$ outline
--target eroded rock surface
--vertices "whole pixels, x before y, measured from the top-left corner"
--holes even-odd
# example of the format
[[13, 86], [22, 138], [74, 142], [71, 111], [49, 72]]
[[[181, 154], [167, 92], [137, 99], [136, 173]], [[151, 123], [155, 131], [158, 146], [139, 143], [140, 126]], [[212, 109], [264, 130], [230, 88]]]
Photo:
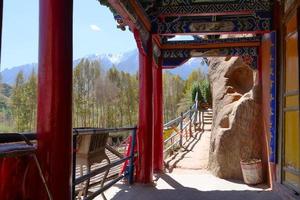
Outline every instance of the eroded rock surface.
[[257, 72], [253, 70], [243, 63], [242, 59], [234, 57], [232, 58], [213, 58], [209, 59], [209, 77], [212, 89], [213, 103], [213, 123], [210, 147], [209, 168], [213, 174], [221, 178], [234, 179], [238, 179], [242, 180], [242, 174], [240, 166], [240, 160], [244, 159], [261, 158], [261, 136], [262, 132], [261, 127], [260, 94], [256, 76]]

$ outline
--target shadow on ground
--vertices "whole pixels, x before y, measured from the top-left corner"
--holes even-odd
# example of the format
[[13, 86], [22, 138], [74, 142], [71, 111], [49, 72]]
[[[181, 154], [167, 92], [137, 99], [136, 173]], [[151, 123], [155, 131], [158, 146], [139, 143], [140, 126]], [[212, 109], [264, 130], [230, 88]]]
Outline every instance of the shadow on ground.
[[186, 155], [193, 150], [196, 145], [201, 139], [201, 137], [204, 132], [205, 131], [200, 131], [202, 132], [196, 132], [194, 135], [194, 137], [189, 139], [184, 145], [184, 153], [182, 154], [181, 152], [177, 152], [172, 156], [170, 158], [165, 164], [166, 170], [171, 173], [173, 170], [181, 160], [183, 160]]
[[156, 187], [150, 186], [136, 185], [129, 187], [124, 188], [124, 185], [120, 184], [119, 186], [121, 190], [111, 199], [114, 200], [199, 200], [259, 200], [282, 200], [282, 198], [277, 194], [271, 191], [261, 190], [254, 191], [250, 190], [242, 191], [221, 191], [217, 190], [209, 191], [201, 191], [194, 188], [185, 187], [172, 178], [166, 174], [163, 174], [159, 177], [162, 179], [173, 189], [157, 189]]

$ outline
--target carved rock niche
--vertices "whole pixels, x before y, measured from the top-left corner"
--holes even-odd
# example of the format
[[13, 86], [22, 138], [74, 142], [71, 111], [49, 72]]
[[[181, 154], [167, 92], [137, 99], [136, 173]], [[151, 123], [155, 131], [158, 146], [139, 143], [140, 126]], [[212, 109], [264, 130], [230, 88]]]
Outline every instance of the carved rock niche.
[[261, 159], [262, 153], [262, 145], [261, 141], [262, 135], [260, 100], [260, 86], [256, 84], [258, 71], [252, 69], [247, 65], [243, 63], [242, 59], [235, 57], [230, 58], [209, 58], [209, 79], [211, 84], [213, 100], [213, 124], [210, 144], [209, 167], [210, 171], [215, 175], [221, 178], [242, 180], [242, 174], [240, 164], [240, 160], [247, 159]]

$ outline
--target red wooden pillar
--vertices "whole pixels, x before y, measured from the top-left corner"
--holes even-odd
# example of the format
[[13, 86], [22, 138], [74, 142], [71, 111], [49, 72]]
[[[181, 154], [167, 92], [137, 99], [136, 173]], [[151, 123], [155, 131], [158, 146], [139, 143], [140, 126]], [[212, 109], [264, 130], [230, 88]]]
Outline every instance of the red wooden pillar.
[[152, 56], [153, 58], [152, 49], [152, 41], [151, 37], [147, 40], [146, 49], [143, 48], [142, 42], [138, 31], [134, 30], [135, 37], [139, 51], [139, 111], [137, 143], [138, 147], [138, 157], [137, 168], [136, 181], [142, 183], [147, 184], [153, 182], [153, 127], [153, 106], [152, 97], [153, 91], [152, 78]]
[[[39, 56], [38, 91], [38, 116], [37, 123], [38, 145], [38, 157], [48, 185], [54, 199], [71, 199], [71, 188], [72, 150], [72, 54], [73, 48], [72, 46], [73, 0], [40, 0], [39, 3], [40, 8], [39, 12], [40, 16], [39, 29]], [[37, 199], [48, 199], [44, 189], [40, 188], [41, 193]], [[32, 190], [35, 190], [33, 185]]]
[[30, 164], [32, 164], [32, 159], [27, 156], [21, 156], [23, 157], [13, 158], [4, 158], [0, 159], [0, 199], [3, 200], [21, 199], [25, 199], [24, 196], [26, 184], [24, 183], [24, 179], [29, 176], [28, 175], [27, 171], [28, 171]]
[[2, 51], [1, 52], [2, 48], [2, 32], [3, 18], [3, 0], [0, 0], [0, 63], [1, 61], [1, 53]]
[[[23, 197], [23, 190], [24, 186], [23, 182], [26, 171], [28, 169], [28, 165], [31, 161], [27, 157], [23, 156], [25, 157], [11, 158], [0, 158], [0, 198], [1, 200], [22, 199]], [[0, 0], [0, 59], [1, 61], [2, 39], [2, 35], [3, 13], [3, 0]]]
[[153, 121], [154, 119], [154, 125], [153, 129], [154, 133], [154, 163], [153, 161], [154, 172], [158, 173], [163, 172], [163, 90], [162, 69], [161, 62], [160, 60], [157, 64], [153, 65], [153, 90], [154, 116]]

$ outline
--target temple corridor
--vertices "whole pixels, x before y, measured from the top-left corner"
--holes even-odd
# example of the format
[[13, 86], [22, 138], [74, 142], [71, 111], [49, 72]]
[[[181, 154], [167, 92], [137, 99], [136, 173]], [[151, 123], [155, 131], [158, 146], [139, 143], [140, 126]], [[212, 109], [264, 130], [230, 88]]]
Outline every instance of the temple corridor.
[[[130, 200], [134, 199], [153, 200], [165, 200], [169, 199], [174, 200], [192, 200], [203, 199], [208, 200], [212, 199], [237, 200], [243, 199], [248, 200], [256, 199], [257, 200], [277, 200], [281, 199], [275, 192], [271, 192], [267, 185], [248, 186], [241, 181], [219, 179], [212, 175], [207, 169], [209, 153], [209, 146], [212, 121], [212, 111], [205, 112], [203, 117], [204, 121], [200, 129], [193, 133], [194, 137], [187, 141], [184, 145], [184, 149], [180, 150], [176, 153], [165, 160], [166, 169], [166, 173], [155, 175], [154, 180], [155, 187], [149, 187], [141, 185], [129, 186], [120, 182], [105, 192], [107, 199], [116, 200]], [[102, 196], [98, 196], [96, 199], [102, 200]]]
[[[0, 200], [58, 200], [95, 199], [130, 200], [219, 200], [280, 200], [299, 199], [300, 191], [300, 123], [299, 72], [300, 42], [299, 38], [300, 24], [300, 0], [119, 0], [98, 0], [100, 4], [108, 7], [120, 30], [130, 31], [135, 41], [138, 52], [136, 59], [138, 63], [138, 70], [136, 74], [138, 98], [136, 123], [123, 127], [73, 127], [73, 51], [75, 46], [73, 28], [74, 23], [73, 0], [39, 0], [39, 29], [37, 107], [36, 133], [0, 133]], [[192, 90], [188, 101], [184, 101], [185, 109], [176, 111], [176, 119], [164, 120], [163, 71], [174, 69], [194, 58], [202, 58], [204, 63], [209, 67], [208, 76], [211, 95], [208, 101], [201, 89]], [[128, 134], [121, 147], [107, 144], [110, 136], [122, 132]], [[103, 180], [95, 182], [101, 187], [95, 188], [92, 179], [104, 173]], [[110, 161], [107, 150], [117, 156], [117, 160]], [[0, 0], [0, 22], [3, 16], [3, 0]], [[96, 169], [91, 166], [103, 161], [107, 164]], [[115, 174], [111, 174], [119, 165], [123, 166]], [[106, 96], [108, 92], [99, 90], [102, 96]], [[83, 175], [83, 165], [87, 166], [87, 172]], [[76, 174], [78, 163], [82, 170]], [[113, 35], [106, 40], [115, 40]], [[0, 23], [0, 34], [2, 34], [2, 24]], [[171, 94], [169, 99], [173, 99], [175, 95]], [[119, 109], [116, 102], [114, 108]]]

